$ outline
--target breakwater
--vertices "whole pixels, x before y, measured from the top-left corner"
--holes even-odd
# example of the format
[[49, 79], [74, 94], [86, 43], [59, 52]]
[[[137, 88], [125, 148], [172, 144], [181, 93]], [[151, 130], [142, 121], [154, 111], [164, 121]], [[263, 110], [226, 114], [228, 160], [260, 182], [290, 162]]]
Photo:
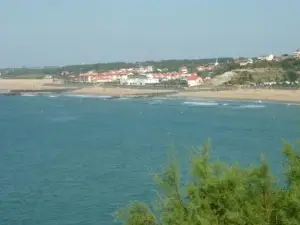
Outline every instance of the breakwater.
[[39, 95], [40, 94], [59, 94], [68, 92], [74, 90], [74, 88], [70, 89], [71, 88], [61, 88], [59, 89], [44, 89], [40, 90], [36, 89], [28, 89], [10, 90], [0, 90], [0, 95], [9, 96], [15, 96], [25, 94], [29, 94], [31, 93]]

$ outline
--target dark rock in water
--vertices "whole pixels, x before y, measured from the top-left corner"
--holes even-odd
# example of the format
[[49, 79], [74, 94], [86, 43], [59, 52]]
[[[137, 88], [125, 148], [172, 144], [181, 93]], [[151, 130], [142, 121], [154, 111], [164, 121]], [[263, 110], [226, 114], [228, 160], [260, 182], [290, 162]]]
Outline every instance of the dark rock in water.
[[21, 95], [21, 93], [15, 92], [9, 92], [5, 93], [1, 93], [1, 95], [8, 96], [17, 96]]
[[121, 97], [117, 96], [111, 96], [106, 99], [119, 99]]

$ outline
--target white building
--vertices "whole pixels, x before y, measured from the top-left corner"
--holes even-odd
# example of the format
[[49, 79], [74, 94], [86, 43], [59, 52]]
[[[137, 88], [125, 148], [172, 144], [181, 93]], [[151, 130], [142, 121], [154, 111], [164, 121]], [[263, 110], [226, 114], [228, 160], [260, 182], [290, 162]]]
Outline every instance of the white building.
[[155, 78], [146, 77], [144, 78], [135, 78], [121, 79], [120, 82], [121, 85], [135, 85], [140, 86], [153, 84], [157, 84], [159, 83], [159, 79]]
[[155, 78], [148, 78], [145, 80], [145, 84], [159, 84], [159, 79]]
[[184, 73], [184, 74], [188, 73], [188, 70], [186, 66], [182, 66], [181, 68], [180, 66], [179, 72]]
[[153, 66], [149, 65], [150, 66], [145, 67], [146, 72], [148, 73], [152, 73], [154, 71]]
[[191, 87], [199, 86], [199, 85], [203, 84], [203, 79], [197, 75], [195, 74], [193, 74], [187, 77], [188, 86]]
[[216, 67], [219, 65], [218, 60], [217, 58], [216, 61], [214, 65]]
[[260, 60], [273, 61], [275, 57], [273, 56], [275, 55], [271, 54], [267, 56], [261, 56], [256, 59]]
[[153, 66], [150, 65], [148, 66], [138, 68], [138, 72], [143, 74], [144, 73], [152, 73], [154, 69], [153, 70]]
[[300, 49], [297, 49], [295, 53], [294, 54], [296, 58], [300, 58]]
[[244, 66], [249, 64], [253, 64], [253, 60], [251, 58], [247, 59], [239, 60], [239, 62], [240, 66]]
[[265, 60], [269, 61], [273, 61], [274, 60], [274, 56], [275, 55], [271, 54], [270, 55], [265, 57]]
[[[54, 77], [50, 75], [46, 75], [45, 74], [44, 79], [52, 79]], [[0, 74], [1, 76], [1, 72]]]

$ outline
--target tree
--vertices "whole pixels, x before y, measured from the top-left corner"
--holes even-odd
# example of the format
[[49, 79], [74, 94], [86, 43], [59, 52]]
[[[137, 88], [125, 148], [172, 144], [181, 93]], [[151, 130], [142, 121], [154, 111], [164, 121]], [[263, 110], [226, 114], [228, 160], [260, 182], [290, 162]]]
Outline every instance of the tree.
[[291, 82], [295, 82], [297, 79], [298, 81], [299, 75], [296, 71], [292, 70], [288, 70], [286, 73], [286, 75], [287, 79]]
[[143, 203], [135, 202], [120, 210], [115, 215], [117, 221], [122, 222], [127, 225], [198, 225], [207, 224], [212, 225], [216, 224], [221, 225], [285, 225], [289, 224], [293, 225], [300, 224], [300, 151], [294, 149], [292, 145], [284, 144], [283, 153], [286, 159], [285, 166], [286, 187], [281, 186], [275, 182], [268, 165], [262, 157], [260, 165], [256, 167], [242, 168], [236, 164], [230, 165], [219, 162], [211, 162], [209, 155], [210, 149], [209, 144], [205, 144], [201, 151], [197, 153], [192, 157], [190, 173], [191, 177], [186, 185], [182, 185], [178, 164], [174, 162], [165, 170], [159, 175], [155, 177], [158, 189], [158, 198], [156, 206], [156, 211], [152, 208]]

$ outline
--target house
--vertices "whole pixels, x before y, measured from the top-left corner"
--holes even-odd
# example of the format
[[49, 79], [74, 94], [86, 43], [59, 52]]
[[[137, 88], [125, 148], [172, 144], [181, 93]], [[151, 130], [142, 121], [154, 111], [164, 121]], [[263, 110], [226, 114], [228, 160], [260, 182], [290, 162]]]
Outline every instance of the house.
[[253, 64], [253, 59], [249, 58], [250, 59], [242, 59], [238, 60], [238, 62], [240, 65], [241, 66], [245, 66], [249, 64]]
[[179, 72], [183, 73], [184, 74], [188, 73], [188, 70], [186, 66], [182, 66], [179, 68]]
[[145, 84], [159, 84], [159, 82], [160, 84], [159, 79], [155, 78], [149, 78], [149, 77], [145, 80]]
[[140, 73], [152, 73], [154, 69], [153, 70], [153, 66], [149, 65], [147, 66], [146, 66], [138, 68], [137, 72]]
[[63, 71], [59, 74], [62, 76], [67, 76], [71, 73], [68, 71]]
[[199, 71], [210, 71], [214, 70], [217, 66], [212, 64], [205, 64], [207, 65], [202, 65], [197, 67], [196, 70]]
[[273, 61], [274, 59], [274, 55], [273, 54], [269, 54], [271, 55], [266, 56], [265, 60], [269, 61]]
[[273, 56], [275, 55], [271, 54], [267, 56], [261, 56], [256, 59], [260, 60], [273, 61], [275, 57]]
[[115, 80], [112, 76], [104, 75], [95, 75], [97, 76], [92, 76], [91, 81], [93, 83], [102, 83], [111, 82]]
[[209, 83], [211, 81], [211, 77], [207, 76], [209, 77], [205, 77], [203, 81], [205, 83]]
[[[44, 78], [45, 79], [49, 79], [47, 80], [53, 79], [53, 76], [49, 75], [45, 75]], [[0, 73], [0, 75], [1, 75], [1, 74]]]
[[296, 58], [300, 58], [300, 49], [297, 49], [295, 53], [294, 54]]
[[160, 79], [146, 76], [139, 75], [141, 76], [136, 76], [126, 77], [126, 78], [124, 77], [120, 80], [120, 84], [123, 85], [140, 85], [140, 86], [152, 84], [158, 84]]
[[198, 86], [202, 84], [203, 84], [203, 79], [199, 76], [196, 74], [191, 74], [191, 75], [187, 77], [187, 82], [189, 87], [193, 87]]
[[153, 66], [150, 65], [145, 67], [145, 71], [148, 73], [152, 73], [154, 69], [153, 70]]

